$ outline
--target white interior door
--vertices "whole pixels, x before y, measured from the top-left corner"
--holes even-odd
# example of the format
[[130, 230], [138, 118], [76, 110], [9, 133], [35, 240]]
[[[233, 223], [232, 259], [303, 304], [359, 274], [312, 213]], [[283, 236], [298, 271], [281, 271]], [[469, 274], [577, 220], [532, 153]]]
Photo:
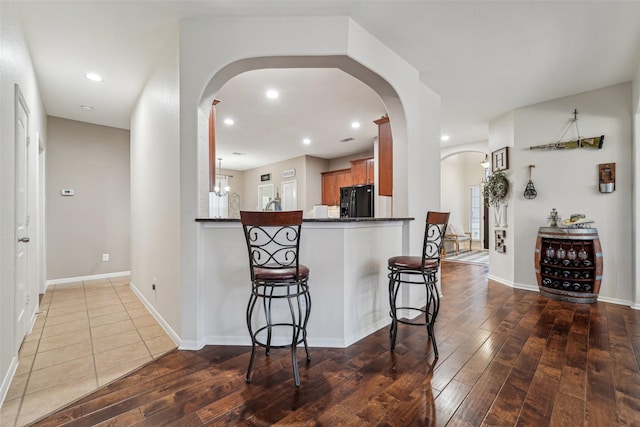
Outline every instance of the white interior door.
[[269, 184], [262, 184], [258, 185], [258, 199], [257, 210], [263, 211], [271, 200], [273, 200], [274, 196], [274, 184], [273, 183]]
[[297, 180], [291, 180], [293, 181], [282, 182], [281, 186], [282, 192], [282, 210], [286, 211], [297, 210]]
[[15, 341], [16, 351], [18, 350], [27, 332], [28, 294], [27, 288], [28, 278], [28, 250], [29, 237], [28, 228], [29, 224], [27, 191], [28, 187], [28, 125], [29, 111], [18, 86], [15, 85], [15, 154], [16, 159], [15, 202], [15, 222], [16, 226], [15, 233], [15, 276], [14, 280], [15, 286], [15, 326], [16, 330]]

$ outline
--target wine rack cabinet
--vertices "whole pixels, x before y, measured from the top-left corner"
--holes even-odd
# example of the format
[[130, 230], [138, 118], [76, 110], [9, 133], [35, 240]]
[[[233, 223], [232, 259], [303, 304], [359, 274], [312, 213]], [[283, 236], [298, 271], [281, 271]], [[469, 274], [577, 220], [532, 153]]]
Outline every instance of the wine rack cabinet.
[[603, 257], [597, 229], [593, 228], [575, 228], [539, 227], [534, 257], [536, 277], [541, 294], [550, 298], [581, 303], [596, 303], [601, 283], [603, 267]]

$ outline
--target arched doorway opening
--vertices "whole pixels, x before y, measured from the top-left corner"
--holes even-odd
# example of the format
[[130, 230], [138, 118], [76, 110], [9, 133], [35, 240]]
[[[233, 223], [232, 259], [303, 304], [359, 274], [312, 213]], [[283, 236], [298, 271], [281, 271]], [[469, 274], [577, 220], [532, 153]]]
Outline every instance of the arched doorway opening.
[[[398, 95], [388, 82], [361, 64], [346, 56], [330, 56], [328, 57], [279, 57], [257, 58], [240, 60], [228, 65], [215, 74], [204, 89], [200, 102], [198, 120], [198, 127], [200, 151], [208, 150], [209, 125], [207, 120], [213, 99], [224, 85], [233, 78], [245, 72], [264, 69], [338, 69], [360, 81], [370, 88], [378, 97], [385, 113], [389, 115], [392, 125], [394, 144], [406, 144], [407, 136], [404, 112]], [[209, 156], [199, 156], [199, 173], [201, 177], [209, 175]], [[208, 185], [201, 185], [199, 190], [201, 205], [208, 202]], [[389, 206], [395, 205], [398, 200], [406, 202], [406, 195], [401, 194], [405, 191], [400, 187], [399, 197], [390, 198]], [[379, 112], [375, 117], [370, 117], [371, 121], [380, 118]], [[392, 206], [389, 211], [394, 212]]]

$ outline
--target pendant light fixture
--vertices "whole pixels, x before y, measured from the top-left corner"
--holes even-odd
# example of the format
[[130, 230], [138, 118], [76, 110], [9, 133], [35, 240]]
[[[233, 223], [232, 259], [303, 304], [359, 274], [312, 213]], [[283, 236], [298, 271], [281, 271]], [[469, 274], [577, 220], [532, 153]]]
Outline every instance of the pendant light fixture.
[[221, 167], [221, 163], [222, 159], [218, 157], [218, 167], [216, 175], [216, 183], [214, 187], [214, 194], [219, 197], [223, 197], [227, 195], [228, 194], [230, 190], [230, 186], [225, 184], [224, 188], [221, 188], [221, 183], [223, 176], [220, 172], [222, 170]]
[[484, 159], [480, 164], [483, 168], [487, 169], [489, 168], [491, 164], [488, 157], [488, 154], [485, 154], [485, 158]]

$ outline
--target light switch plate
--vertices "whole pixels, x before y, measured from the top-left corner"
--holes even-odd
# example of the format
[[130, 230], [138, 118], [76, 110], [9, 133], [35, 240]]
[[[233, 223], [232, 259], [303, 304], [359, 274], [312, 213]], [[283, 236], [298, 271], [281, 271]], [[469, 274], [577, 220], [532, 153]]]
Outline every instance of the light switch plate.
[[75, 193], [73, 189], [62, 189], [61, 191], [61, 195], [64, 196], [74, 196], [75, 194]]

